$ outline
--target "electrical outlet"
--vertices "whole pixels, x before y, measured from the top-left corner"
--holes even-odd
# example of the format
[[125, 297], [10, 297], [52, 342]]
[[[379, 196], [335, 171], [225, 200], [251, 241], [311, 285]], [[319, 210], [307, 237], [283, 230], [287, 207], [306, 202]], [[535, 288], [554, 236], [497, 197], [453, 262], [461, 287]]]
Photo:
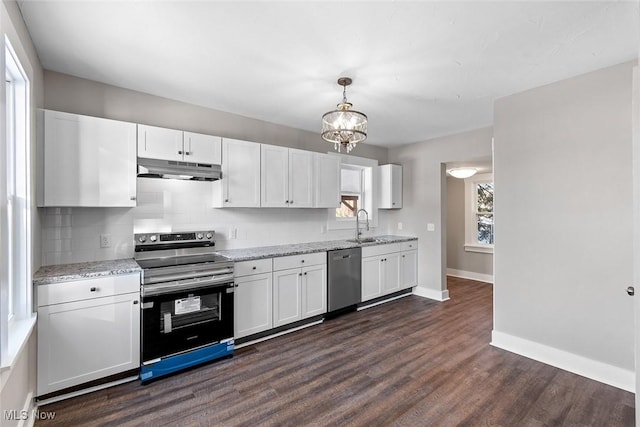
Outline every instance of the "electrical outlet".
[[111, 235], [109, 234], [101, 234], [100, 237], [100, 247], [103, 248], [107, 248], [111, 247]]
[[237, 239], [237, 228], [233, 227], [229, 229], [229, 239]]
[[435, 232], [435, 224], [431, 223], [428, 223], [427, 226], [427, 231], [433, 232], [434, 230]]
[[403, 230], [403, 224], [402, 222], [398, 222], [397, 227], [398, 230]]

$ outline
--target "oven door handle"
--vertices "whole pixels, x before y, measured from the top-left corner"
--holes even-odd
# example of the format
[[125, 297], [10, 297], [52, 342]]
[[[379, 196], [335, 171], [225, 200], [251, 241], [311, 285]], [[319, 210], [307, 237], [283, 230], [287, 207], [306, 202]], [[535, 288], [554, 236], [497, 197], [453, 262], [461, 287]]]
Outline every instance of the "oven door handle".
[[176, 283], [176, 282], [165, 284], [143, 285], [141, 291], [142, 297], [152, 296], [177, 292], [185, 292], [205, 288], [211, 288], [228, 287], [232, 285], [234, 277], [233, 274], [224, 274], [226, 275], [213, 276], [210, 280], [204, 281], [198, 281], [186, 283]]
[[233, 268], [223, 268], [225, 269], [211, 270], [204, 270], [195, 272], [189, 271], [189, 274], [185, 274], [184, 272], [174, 274], [170, 274], [160, 275], [155, 276], [152, 274], [143, 275], [143, 284], [152, 284], [156, 283], [174, 281], [202, 277], [211, 276], [216, 277], [224, 273], [233, 273]]

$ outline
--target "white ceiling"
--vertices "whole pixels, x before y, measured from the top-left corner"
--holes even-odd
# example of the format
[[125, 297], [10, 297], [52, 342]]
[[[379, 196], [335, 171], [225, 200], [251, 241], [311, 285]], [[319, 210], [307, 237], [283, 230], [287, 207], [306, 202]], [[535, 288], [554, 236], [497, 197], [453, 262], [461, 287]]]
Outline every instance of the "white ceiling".
[[306, 2], [134, 1], [48, 1], [21, 0], [20, 7], [44, 68], [143, 92], [315, 132], [319, 132], [321, 115], [341, 100], [341, 89], [335, 81], [344, 74], [355, 80], [346, 92], [350, 103], [369, 116], [369, 144], [392, 146], [491, 125], [494, 99], [565, 78], [637, 58], [639, 41], [639, 5], [637, 1], [615, 2], [414, 2], [396, 1]]

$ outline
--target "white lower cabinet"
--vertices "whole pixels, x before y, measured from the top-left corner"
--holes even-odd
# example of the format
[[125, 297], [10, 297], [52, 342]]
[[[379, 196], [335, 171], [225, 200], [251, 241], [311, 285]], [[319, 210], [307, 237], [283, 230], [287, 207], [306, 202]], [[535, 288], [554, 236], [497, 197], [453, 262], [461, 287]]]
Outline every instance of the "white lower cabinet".
[[417, 285], [417, 241], [370, 246], [362, 248], [362, 302], [366, 301], [412, 287]]
[[240, 338], [268, 330], [273, 327], [272, 306], [273, 292], [271, 258], [252, 261], [247, 261], [236, 263], [234, 269], [236, 273], [234, 293], [234, 338]]
[[37, 392], [39, 396], [140, 367], [140, 334], [139, 273], [38, 286], [38, 342], [37, 361], [38, 367]]
[[405, 288], [417, 286], [417, 250], [413, 250], [409, 251], [403, 251], [401, 257], [400, 261], [401, 265], [401, 276], [402, 280], [401, 284], [401, 288]]
[[[326, 295], [327, 281], [326, 252], [284, 257], [274, 259], [274, 271], [273, 275], [274, 291], [273, 299], [274, 317], [273, 326], [277, 327], [314, 316], [326, 312]], [[294, 267], [300, 265], [304, 267]]]

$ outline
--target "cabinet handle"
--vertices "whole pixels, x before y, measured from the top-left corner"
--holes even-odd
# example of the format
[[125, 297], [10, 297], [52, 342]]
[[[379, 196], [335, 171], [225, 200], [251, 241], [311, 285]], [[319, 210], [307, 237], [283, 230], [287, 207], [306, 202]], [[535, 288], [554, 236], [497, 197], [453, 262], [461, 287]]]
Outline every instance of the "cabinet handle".
[[285, 204], [289, 204], [289, 201], [287, 200], [285, 200]]
[[224, 202], [227, 203], [229, 202], [229, 199], [225, 199]]
[[179, 150], [178, 153], [180, 155], [184, 154], [183, 153], [183, 151]]
[[307, 273], [307, 272], [305, 272], [304, 274], [306, 277]]
[[91, 292], [95, 292], [99, 289], [96, 287], [91, 287], [90, 290]]
[[299, 276], [302, 276], [302, 273], [299, 273]]
[[136, 199], [136, 196], [130, 196], [130, 200], [133, 201], [137, 200]]
[[184, 155], [185, 154], [186, 155], [190, 155], [191, 153], [189, 151], [185, 151]]
[[253, 265], [252, 270], [256, 270], [257, 268], [258, 267], [254, 266]]
[[292, 204], [295, 202], [292, 200], [288, 202], [291, 204]]
[[137, 299], [136, 301], [135, 299], [133, 302], [133, 305], [137, 305], [138, 303]]
[[405, 255], [402, 255], [403, 258], [405, 258]]
[[302, 261], [301, 259], [301, 263], [304, 263], [305, 262], [304, 258]]

